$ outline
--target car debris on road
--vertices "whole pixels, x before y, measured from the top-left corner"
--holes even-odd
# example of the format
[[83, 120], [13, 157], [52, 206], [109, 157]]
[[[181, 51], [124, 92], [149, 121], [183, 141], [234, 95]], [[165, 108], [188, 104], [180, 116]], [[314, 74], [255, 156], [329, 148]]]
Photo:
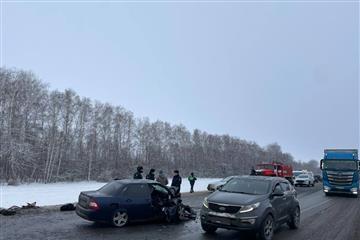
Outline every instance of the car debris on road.
[[76, 206], [74, 204], [70, 203], [66, 204], [65, 204], [60, 207], [60, 211], [72, 211], [76, 210]]
[[22, 207], [17, 206], [13, 206], [9, 208], [5, 209], [4, 208], [0, 208], [0, 214], [6, 216], [8, 216], [15, 215], [19, 210], [24, 209], [32, 209], [39, 208], [39, 206], [36, 206], [36, 202], [32, 202], [34, 203], [27, 203], [27, 204], [22, 206]]

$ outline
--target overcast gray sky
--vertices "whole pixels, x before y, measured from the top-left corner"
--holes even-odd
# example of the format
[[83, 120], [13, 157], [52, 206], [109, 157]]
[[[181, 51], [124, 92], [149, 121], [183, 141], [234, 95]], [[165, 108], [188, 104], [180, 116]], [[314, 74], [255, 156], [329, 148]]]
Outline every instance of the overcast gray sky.
[[1, 52], [4, 66], [33, 71], [54, 89], [72, 88], [80, 95], [122, 106], [134, 112], [137, 117], [148, 117], [152, 120], [158, 119], [174, 123], [182, 123], [190, 129], [198, 128], [210, 133], [227, 134], [258, 142], [262, 146], [276, 141], [298, 160], [320, 159], [325, 147], [358, 148], [359, 141], [359, 2], [328, 2], [306, 3], [302, 2], [234, 3], [212, 3], [199, 1], [191, 3], [68, 3], [3, 3], [3, 48]]

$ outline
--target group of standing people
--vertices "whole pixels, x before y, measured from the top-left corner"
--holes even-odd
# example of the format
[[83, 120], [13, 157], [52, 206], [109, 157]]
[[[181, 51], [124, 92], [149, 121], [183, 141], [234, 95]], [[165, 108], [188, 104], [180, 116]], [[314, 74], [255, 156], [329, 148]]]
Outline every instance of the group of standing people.
[[[160, 170], [158, 175], [159, 176], [155, 177], [155, 169], [151, 168], [149, 172], [146, 176], [146, 179], [151, 180], [155, 180], [165, 186], [168, 184], [168, 180], [166, 176], [162, 170]], [[176, 187], [177, 191], [177, 193], [180, 193], [181, 183], [182, 185], [182, 179], [178, 170], [174, 170], [174, 175], [172, 179], [171, 185], [172, 187]], [[189, 183], [191, 188], [190, 191], [192, 193], [194, 192], [194, 188], [195, 182], [197, 179], [194, 174], [193, 171], [188, 178]], [[135, 179], [143, 179], [143, 168], [142, 166], [138, 166], [136, 171], [133, 177]]]

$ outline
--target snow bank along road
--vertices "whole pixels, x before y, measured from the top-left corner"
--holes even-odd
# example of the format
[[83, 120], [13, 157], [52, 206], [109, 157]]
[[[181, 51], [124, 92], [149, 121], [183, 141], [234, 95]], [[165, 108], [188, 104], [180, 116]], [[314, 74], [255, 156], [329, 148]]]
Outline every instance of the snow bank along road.
[[[132, 225], [119, 229], [107, 225], [99, 224], [95, 224], [86, 221], [77, 216], [74, 212], [44, 211], [38, 213], [26, 213], [8, 217], [0, 216], [0, 240], [6, 240], [47, 239], [51, 240], [66, 239], [84, 239], [88, 240], [97, 239], [116, 240], [120, 239], [133, 240], [162, 240], [171, 239], [184, 240], [199, 239], [204, 240], [237, 239], [253, 239], [253, 237], [243, 233], [239, 233], [235, 231], [219, 230], [215, 235], [209, 235], [202, 232], [199, 221], [190, 221], [178, 224], [150, 223]], [[360, 240], [360, 198], [352, 198], [340, 196], [325, 197], [321, 189], [320, 183], [315, 188], [297, 188], [302, 210], [302, 216], [300, 229], [296, 230], [291, 230], [285, 225], [280, 228], [274, 236], [274, 240], [301, 240], [305, 239], [324, 240]], [[185, 203], [190, 205], [196, 209], [200, 209], [203, 198], [209, 193], [195, 193], [193, 194], [184, 194], [183, 198]]]
[[[8, 208], [15, 205], [19, 206], [26, 205], [27, 202], [36, 202], [38, 206], [54, 205], [68, 203], [77, 202], [79, 194], [82, 191], [95, 190], [100, 188], [107, 183], [95, 182], [90, 181], [90, 182], [85, 181], [83, 182], [75, 182], [71, 183], [67, 182], [61, 183], [53, 183], [45, 184], [39, 183], [25, 184], [17, 186], [0, 186], [0, 207], [4, 208]], [[220, 180], [219, 178], [199, 178], [195, 185], [195, 191], [206, 191], [208, 183]], [[183, 182], [181, 188], [181, 192], [190, 192], [190, 185], [186, 178], [183, 178]], [[169, 179], [169, 183], [171, 183], [171, 179]]]

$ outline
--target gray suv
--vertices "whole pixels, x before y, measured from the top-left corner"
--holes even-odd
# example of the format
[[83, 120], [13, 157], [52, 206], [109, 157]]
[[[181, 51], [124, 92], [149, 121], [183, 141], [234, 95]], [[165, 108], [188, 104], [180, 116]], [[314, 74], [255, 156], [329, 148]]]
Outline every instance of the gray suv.
[[217, 191], [205, 198], [200, 214], [201, 218], [201, 225], [204, 231], [210, 233], [214, 232], [219, 228], [238, 230], [250, 230], [258, 233], [261, 240], [271, 240], [273, 236], [275, 228], [282, 224], [287, 223], [290, 228], [295, 229], [299, 227], [300, 219], [300, 207], [296, 192], [289, 182], [285, 179], [276, 177], [248, 176], [240, 176], [234, 178]]

